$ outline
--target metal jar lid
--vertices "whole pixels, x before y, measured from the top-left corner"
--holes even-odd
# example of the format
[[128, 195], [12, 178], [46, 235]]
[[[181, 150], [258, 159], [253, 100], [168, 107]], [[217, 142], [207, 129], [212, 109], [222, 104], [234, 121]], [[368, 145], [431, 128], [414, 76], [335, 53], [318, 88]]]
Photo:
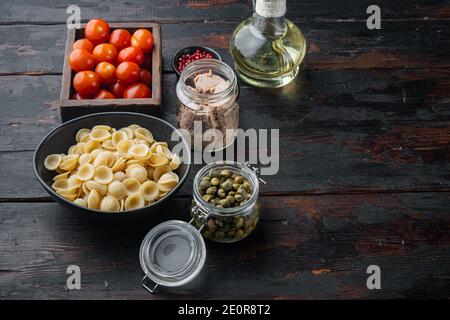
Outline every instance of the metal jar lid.
[[142, 286], [153, 294], [158, 286], [176, 287], [186, 284], [194, 279], [200, 272], [204, 265], [206, 257], [206, 250], [205, 243], [201, 234], [194, 226], [186, 222], [178, 220], [172, 220], [160, 224], [149, 231], [142, 243], [140, 249], [140, 261], [141, 267], [145, 274], [142, 280]]

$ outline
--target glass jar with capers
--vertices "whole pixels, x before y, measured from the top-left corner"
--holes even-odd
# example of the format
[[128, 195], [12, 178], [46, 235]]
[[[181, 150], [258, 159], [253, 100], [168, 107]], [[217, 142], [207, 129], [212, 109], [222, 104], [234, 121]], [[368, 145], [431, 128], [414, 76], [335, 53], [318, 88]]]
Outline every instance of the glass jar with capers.
[[218, 242], [233, 242], [241, 240], [252, 233], [259, 221], [261, 214], [261, 206], [259, 194], [259, 182], [262, 181], [257, 175], [257, 170], [251, 167], [247, 164], [241, 164], [229, 161], [223, 161], [209, 164], [200, 170], [194, 178], [193, 189], [193, 197], [191, 211], [193, 218], [193, 223], [196, 227], [201, 228], [203, 236], [211, 240]]

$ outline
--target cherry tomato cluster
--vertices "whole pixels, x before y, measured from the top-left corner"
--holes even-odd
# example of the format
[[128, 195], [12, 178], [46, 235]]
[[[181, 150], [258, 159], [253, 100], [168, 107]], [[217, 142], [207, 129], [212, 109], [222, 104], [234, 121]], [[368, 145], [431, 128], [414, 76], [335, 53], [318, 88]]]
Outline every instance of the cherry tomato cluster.
[[205, 51], [201, 51], [198, 49], [192, 54], [183, 54], [178, 60], [177, 68], [180, 73], [186, 66], [188, 64], [196, 60], [205, 59], [213, 59], [212, 55], [209, 53]]
[[116, 29], [111, 32], [108, 23], [100, 19], [93, 19], [88, 22], [85, 29], [85, 38], [77, 40], [74, 44], [69, 59], [70, 68], [76, 73], [73, 79], [73, 86], [76, 92], [72, 99], [103, 99], [126, 98], [147, 98], [151, 97], [152, 76], [150, 71], [151, 65], [151, 53], [155, 42], [152, 33], [145, 29], [139, 29], [131, 35], [129, 31], [122, 29]]

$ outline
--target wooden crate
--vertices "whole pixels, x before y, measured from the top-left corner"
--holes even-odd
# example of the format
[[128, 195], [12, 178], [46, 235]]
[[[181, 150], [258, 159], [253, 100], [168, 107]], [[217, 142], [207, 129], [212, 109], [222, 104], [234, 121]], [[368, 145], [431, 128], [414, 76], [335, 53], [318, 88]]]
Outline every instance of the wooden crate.
[[103, 100], [97, 99], [75, 100], [71, 98], [75, 92], [71, 82], [75, 74], [71, 69], [69, 63], [69, 57], [72, 51], [73, 43], [77, 40], [84, 37], [85, 24], [83, 24], [81, 29], [69, 30], [66, 45], [60, 99], [60, 110], [62, 121], [64, 122], [83, 115], [99, 112], [114, 111], [127, 111], [144, 113], [158, 116], [162, 112], [161, 97], [161, 71], [162, 67], [161, 42], [161, 36], [160, 25], [155, 23], [109, 23], [111, 31], [118, 28], [127, 29], [131, 34], [139, 28], [145, 28], [152, 32], [154, 39], [154, 47], [152, 53], [152, 97], [140, 99], [105, 99]]

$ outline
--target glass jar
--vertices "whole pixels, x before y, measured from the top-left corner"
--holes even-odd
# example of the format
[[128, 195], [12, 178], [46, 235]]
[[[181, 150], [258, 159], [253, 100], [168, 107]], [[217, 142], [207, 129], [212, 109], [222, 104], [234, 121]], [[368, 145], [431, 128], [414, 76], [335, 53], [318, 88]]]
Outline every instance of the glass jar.
[[[234, 72], [228, 65], [221, 61], [213, 59], [201, 59], [188, 64], [183, 70], [176, 86], [177, 102], [177, 124], [179, 129], [187, 130], [191, 139], [191, 147], [198, 150], [205, 148], [212, 151], [225, 148], [234, 142], [237, 133], [239, 117], [239, 90], [236, 76]], [[207, 87], [203, 85], [207, 82], [203, 82], [201, 87], [197, 81], [199, 75], [203, 76], [208, 74], [214, 76], [214, 80], [219, 80], [220, 84], [215, 86]]]
[[[145, 275], [142, 280], [142, 286], [151, 293], [155, 293], [157, 286], [176, 287], [184, 285], [195, 279], [204, 266], [206, 258], [206, 249], [204, 237], [219, 242], [233, 242], [241, 240], [253, 232], [261, 216], [261, 207], [259, 193], [259, 183], [266, 183], [259, 176], [259, 170], [246, 163], [242, 164], [228, 161], [210, 163], [199, 171], [194, 179], [193, 190], [194, 188], [191, 210], [192, 219], [188, 222], [177, 220], [166, 221], [152, 228], [142, 242], [139, 254], [141, 267]], [[251, 192], [239, 202], [243, 205], [229, 208], [219, 208], [205, 201], [199, 188], [201, 180], [206, 176], [225, 170], [232, 174], [243, 177], [242, 186], [248, 181]]]
[[[191, 211], [194, 226], [198, 228], [202, 228], [203, 236], [213, 241], [226, 243], [239, 241], [252, 233], [258, 224], [261, 214], [261, 205], [259, 193], [259, 182], [262, 181], [258, 176], [258, 170], [251, 167], [247, 163], [243, 165], [235, 162], [225, 161], [211, 163], [200, 170], [194, 178], [193, 187], [193, 197]], [[210, 202], [206, 202], [204, 192], [200, 187], [204, 177], [216, 177], [225, 180], [221, 175], [222, 171], [231, 175], [242, 176], [249, 183], [251, 192], [245, 195], [247, 198], [239, 206], [224, 208], [218, 207], [214, 204]]]

